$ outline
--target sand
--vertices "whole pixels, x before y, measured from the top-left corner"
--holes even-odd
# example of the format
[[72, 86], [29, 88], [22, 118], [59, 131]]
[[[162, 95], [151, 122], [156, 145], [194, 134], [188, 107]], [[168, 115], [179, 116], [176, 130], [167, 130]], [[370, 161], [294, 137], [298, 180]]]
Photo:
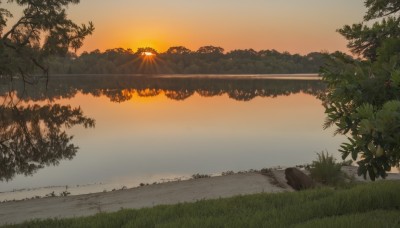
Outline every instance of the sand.
[[279, 192], [291, 190], [273, 184], [273, 178], [257, 173], [247, 173], [243, 174], [239, 174], [183, 181], [166, 183], [147, 186], [131, 189], [108, 192], [74, 196], [45, 198], [23, 201], [0, 203], [0, 225], [15, 223], [20, 223], [27, 220], [53, 218], [69, 218], [93, 215], [100, 212], [113, 212], [118, 211], [123, 208], [137, 208], [152, 207], [156, 205], [165, 205], [174, 204], [182, 202], [194, 202], [205, 199], [215, 199], [228, 197], [266, 192]]
[[[266, 175], [257, 172], [251, 173], [235, 174], [231, 175], [182, 181], [172, 182], [110, 192], [74, 196], [45, 198], [22, 201], [0, 203], [0, 225], [20, 223], [29, 220], [35, 219], [58, 218], [70, 218], [94, 215], [100, 212], [113, 212], [128, 208], [134, 209], [187, 202], [195, 202], [200, 200], [224, 198], [241, 195], [253, 194], [266, 192], [271, 193], [289, 191], [294, 191], [291, 187], [286, 184], [284, 170], [275, 170]], [[344, 167], [344, 171], [351, 175], [356, 173], [357, 167]], [[387, 179], [396, 180], [400, 180], [400, 174], [390, 174]], [[361, 181], [366, 181], [361, 178], [357, 177], [356, 180]]]

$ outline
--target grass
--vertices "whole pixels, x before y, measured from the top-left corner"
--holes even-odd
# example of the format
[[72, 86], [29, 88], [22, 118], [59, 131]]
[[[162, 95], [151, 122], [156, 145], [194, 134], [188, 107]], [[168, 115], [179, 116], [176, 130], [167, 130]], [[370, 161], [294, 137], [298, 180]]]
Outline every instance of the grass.
[[136, 210], [124, 210], [114, 213], [104, 213], [89, 217], [70, 219], [55, 220], [33, 221], [11, 227], [124, 227], [325, 227], [400, 227], [400, 181], [381, 181], [374, 183], [352, 185], [348, 187], [335, 190], [331, 188], [324, 188], [298, 192], [271, 194], [260, 194], [223, 199], [202, 201], [168, 206], [159, 206], [151, 208]]

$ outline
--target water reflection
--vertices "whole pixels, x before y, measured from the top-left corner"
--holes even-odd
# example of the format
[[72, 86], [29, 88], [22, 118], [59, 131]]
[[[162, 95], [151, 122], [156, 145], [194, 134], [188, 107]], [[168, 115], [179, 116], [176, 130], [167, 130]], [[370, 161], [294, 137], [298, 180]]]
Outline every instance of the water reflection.
[[[166, 151], [165, 156], [175, 158], [173, 153], [190, 157], [200, 156], [196, 161], [205, 157], [211, 160], [203, 163], [203, 165], [216, 163], [215, 155], [200, 155], [208, 152], [220, 151], [234, 157], [240, 153], [236, 151], [233, 142], [240, 142], [244, 145], [256, 152], [255, 159], [265, 147], [266, 138], [274, 139], [282, 130], [285, 139], [292, 136], [286, 132], [293, 132], [293, 139], [299, 139], [298, 134], [292, 128], [300, 124], [286, 119], [291, 127], [286, 129], [276, 118], [292, 114], [282, 111], [275, 115], [272, 110], [280, 108], [276, 106], [267, 107], [268, 103], [256, 99], [252, 102], [233, 102], [220, 109], [227, 98], [239, 101], [250, 101], [257, 97], [275, 97], [301, 93], [315, 95], [323, 92], [325, 88], [322, 82], [317, 80], [266, 79], [256, 78], [212, 78], [199, 78], [195, 77], [175, 78], [128, 76], [95, 76], [80, 75], [76, 76], [52, 76], [46, 90], [45, 84], [39, 84], [34, 87], [25, 87], [17, 81], [10, 84], [0, 82], [0, 96], [7, 97], [10, 90], [15, 92], [11, 97], [22, 101], [15, 105], [3, 105], [0, 109], [0, 181], [9, 181], [19, 175], [32, 175], [39, 169], [52, 165], [57, 165], [61, 160], [75, 158], [78, 148], [72, 141], [72, 137], [68, 133], [67, 128], [79, 125], [86, 127], [94, 127], [94, 119], [84, 116], [81, 109], [54, 103], [60, 101], [64, 104], [86, 105], [83, 109], [92, 111], [91, 115], [99, 121], [99, 126], [92, 138], [77, 142], [84, 148], [92, 147], [84, 153], [88, 159], [81, 162], [80, 170], [86, 170], [93, 159], [91, 152], [96, 150], [96, 162], [112, 167], [112, 171], [97, 170], [94, 175], [101, 176], [100, 181], [117, 170], [116, 164], [123, 167], [119, 162], [110, 163], [110, 156], [122, 162], [129, 162], [128, 167], [135, 167], [152, 162], [156, 164], [157, 160], [144, 155]], [[163, 96], [175, 101], [182, 101], [192, 97], [196, 100], [191, 99], [184, 102], [164, 102], [165, 106], [159, 104], [155, 107], [151, 105], [145, 107], [137, 105], [136, 110], [129, 104], [121, 103], [140, 97], [145, 98]], [[199, 97], [214, 97], [213, 101], [222, 103], [214, 107], [202, 98], [202, 107], [197, 102]], [[242, 111], [253, 114], [250, 121], [243, 116], [236, 116], [226, 110], [239, 110], [235, 114]], [[278, 123], [276, 127], [265, 120], [267, 114]], [[201, 107], [205, 109], [187, 113], [180, 109], [186, 107], [190, 110]], [[167, 143], [186, 141], [179, 148]], [[138, 170], [129, 170], [122, 175], [134, 174]], [[197, 143], [210, 146], [202, 149]], [[111, 110], [113, 115], [101, 116]], [[106, 97], [112, 104], [103, 100], [99, 97]], [[305, 127], [301, 125], [300, 129], [303, 134]], [[318, 113], [311, 110], [309, 115]], [[136, 160], [141, 164], [132, 165]], [[89, 99], [85, 104], [82, 98]], [[96, 101], [99, 108], [93, 106]], [[162, 117], [156, 114], [163, 112]], [[102, 160], [99, 156], [108, 157]], [[157, 146], [149, 148], [149, 144]], [[90, 176], [89, 181], [96, 178]], [[130, 114], [135, 112], [135, 118]], [[79, 136], [79, 130], [74, 134]], [[108, 151], [115, 151], [112, 155]]]
[[[77, 75], [73, 76], [52, 76], [47, 90], [45, 87], [25, 90], [28, 96], [20, 98], [27, 100], [37, 101], [47, 99], [55, 100], [62, 98], [72, 98], [79, 92], [86, 94], [90, 94], [96, 97], [104, 96], [108, 97], [110, 101], [119, 103], [131, 100], [136, 93], [139, 97], [154, 97], [163, 94], [170, 99], [175, 100], [184, 100], [192, 96], [196, 93], [203, 97], [221, 96], [227, 94], [229, 98], [241, 101], [249, 101], [257, 97], [269, 97], [286, 96], [302, 92], [306, 94], [317, 95], [323, 91], [325, 87], [321, 81], [312, 79], [309, 80], [279, 79], [248, 78], [222, 77], [215, 78], [211, 77], [202, 78], [196, 77], [188, 77], [176, 78], [172, 77], [130, 76], [114, 76], [110, 75], [104, 76]], [[18, 91], [24, 90], [23, 85], [17, 84], [13, 84], [14, 88]]]
[[21, 174], [26, 175], [32, 175], [39, 169], [52, 165], [58, 165], [60, 160], [71, 159], [77, 154], [78, 147], [71, 142], [73, 137], [67, 134], [65, 129], [70, 128], [76, 125], [82, 125], [86, 128], [95, 126], [95, 121], [85, 116], [80, 108], [74, 108], [57, 104], [40, 106], [41, 105], [7, 105], [3, 104], [0, 108], [0, 181], [10, 181], [17, 175]]

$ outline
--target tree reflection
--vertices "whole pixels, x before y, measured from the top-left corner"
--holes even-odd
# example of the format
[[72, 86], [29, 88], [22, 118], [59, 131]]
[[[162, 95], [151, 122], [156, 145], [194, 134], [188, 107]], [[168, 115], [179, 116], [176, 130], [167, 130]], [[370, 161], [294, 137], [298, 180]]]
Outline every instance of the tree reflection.
[[249, 101], [256, 97], [257, 95], [256, 90], [240, 90], [236, 89], [228, 92], [229, 97], [236, 100], [241, 101]]
[[191, 91], [187, 89], [182, 89], [178, 90], [167, 90], [164, 92], [166, 97], [167, 97], [173, 100], [184, 100], [188, 98], [194, 94], [194, 91]]
[[43, 106], [37, 105], [24, 106], [6, 105], [0, 106], [0, 181], [9, 181], [19, 174], [30, 175], [34, 174], [37, 170], [52, 165], [58, 165], [61, 159], [72, 159], [78, 151], [78, 147], [71, 143], [73, 136], [69, 136], [65, 130], [76, 125], [82, 125], [86, 128], [95, 126], [94, 120], [84, 116], [81, 108], [73, 108], [56, 104], [57, 105], [47, 105]]
[[136, 90], [136, 91], [138, 95], [138, 96], [143, 97], [151, 97], [158, 96], [162, 91], [163, 90], [156, 89], [152, 89], [146, 88], [148, 89], [142, 89]]
[[220, 96], [224, 94], [224, 91], [220, 89], [212, 90], [203, 89], [199, 89], [195, 91], [201, 96], [204, 97], [209, 97]]
[[[146, 77], [126, 75], [86, 76], [82, 76], [78, 75], [74, 76], [69, 75], [64, 77], [53, 77], [48, 86], [49, 89], [44, 92], [45, 88], [39, 89], [32, 91], [26, 91], [27, 96], [24, 99], [28, 100], [39, 101], [46, 99], [70, 98], [74, 97], [77, 93], [89, 94], [97, 97], [102, 96], [108, 97], [110, 101], [119, 103], [134, 99], [134, 93], [141, 97], [151, 97], [163, 94], [169, 99], [178, 100], [184, 100], [196, 94], [205, 97], [221, 96], [226, 94], [230, 98], [239, 101], [249, 101], [257, 97], [267, 97], [288, 96], [292, 94], [301, 93], [309, 94], [315, 96], [321, 94], [325, 89], [324, 83], [318, 80], [272, 79], [248, 78], [217, 78], [209, 77], [205, 78], [187, 77], [178, 78], [150, 76]], [[17, 91], [22, 91], [23, 89], [21, 85], [14, 85]]]
[[[139, 97], [150, 97], [162, 95], [174, 100], [184, 100], [196, 94], [203, 97], [209, 97], [225, 95], [238, 101], [249, 101], [257, 97], [268, 97], [287, 96], [291, 94], [302, 93], [316, 96], [325, 90], [325, 86], [320, 80], [286, 80], [276, 79], [272, 80], [255, 78], [238, 78], [208, 77], [204, 78], [190, 77], [162, 77], [152, 76], [144, 77], [128, 75], [86, 76], [69, 76], [63, 77], [52, 77], [47, 88], [40, 83], [33, 88], [27, 87], [23, 84], [16, 81], [11, 83], [9, 81], [3, 82], [0, 78], [0, 96], [8, 96], [10, 89], [16, 93], [10, 96], [28, 102], [32, 102], [71, 98], [79, 93], [91, 95], [96, 97], [105, 96], [113, 102], [124, 102], [135, 98], [135, 94]], [[35, 105], [3, 105], [0, 108], [0, 181], [7, 181], [13, 179], [17, 174], [31, 175], [41, 168], [51, 165], [57, 165], [62, 159], [71, 159], [76, 155], [78, 148], [72, 142], [72, 137], [67, 134], [65, 130], [76, 125], [82, 125], [86, 127], [94, 127], [94, 120], [84, 116], [81, 109], [68, 106], [56, 105], [47, 105], [43, 106]]]

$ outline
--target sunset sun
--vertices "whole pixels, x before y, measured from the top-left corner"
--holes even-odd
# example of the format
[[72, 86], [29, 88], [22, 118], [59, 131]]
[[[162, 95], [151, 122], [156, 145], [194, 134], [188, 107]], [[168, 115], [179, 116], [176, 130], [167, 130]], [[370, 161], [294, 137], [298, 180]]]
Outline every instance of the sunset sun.
[[151, 52], [143, 52], [142, 55], [147, 57], [151, 57], [155, 56], [155, 54]]

